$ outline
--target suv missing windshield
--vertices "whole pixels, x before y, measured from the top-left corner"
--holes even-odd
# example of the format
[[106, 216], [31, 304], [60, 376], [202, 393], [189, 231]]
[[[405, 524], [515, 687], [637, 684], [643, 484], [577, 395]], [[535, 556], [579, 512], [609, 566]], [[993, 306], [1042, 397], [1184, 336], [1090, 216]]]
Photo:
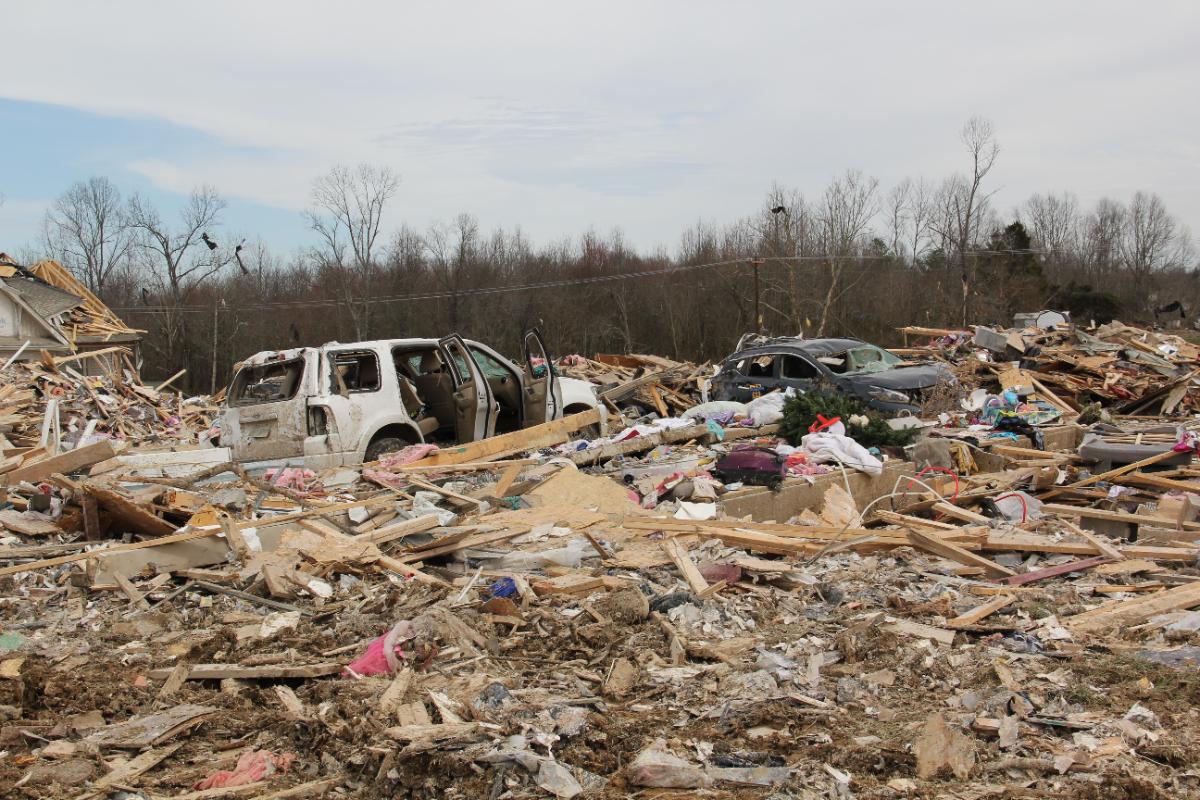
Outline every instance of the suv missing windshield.
[[801, 392], [825, 389], [843, 392], [860, 400], [873, 409], [887, 414], [918, 413], [921, 393], [941, 383], [955, 381], [952, 372], [943, 364], [912, 365], [884, 349], [857, 339], [830, 338], [816, 339], [780, 338], [741, 342], [737, 351], [724, 360], [718, 373], [712, 380], [713, 395], [716, 399], [746, 402], [776, 389], [793, 388]]

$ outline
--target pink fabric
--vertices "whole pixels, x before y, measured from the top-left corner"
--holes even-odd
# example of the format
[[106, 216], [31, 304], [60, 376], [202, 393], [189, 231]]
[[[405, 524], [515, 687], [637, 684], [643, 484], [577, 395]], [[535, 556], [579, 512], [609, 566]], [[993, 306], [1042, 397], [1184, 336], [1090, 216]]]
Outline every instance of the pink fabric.
[[362, 655], [348, 665], [342, 672], [343, 677], [358, 677], [381, 674], [392, 674], [400, 665], [400, 660], [407, 658], [402, 645], [416, 636], [416, 630], [410, 621], [402, 621], [393, 627], [388, 633], [371, 641]]
[[278, 480], [274, 479], [280, 470], [274, 468], [267, 469], [264, 476], [267, 482], [277, 487], [288, 489], [303, 493], [309, 493], [320, 491], [322, 487], [315, 472], [309, 469], [289, 468], [284, 469]]
[[195, 784], [193, 788], [197, 790], [243, 786], [261, 781], [278, 771], [286, 772], [298, 757], [293, 753], [283, 753], [278, 755], [266, 750], [255, 750], [242, 754], [233, 771], [219, 770], [209, 777]]
[[369, 480], [384, 486], [395, 489], [404, 489], [408, 484], [405, 478], [401, 475], [383, 470], [364, 468], [362, 474], [364, 479]]
[[379, 466], [383, 469], [389, 469], [418, 461], [439, 449], [435, 444], [414, 444], [406, 447], [399, 451], [386, 454], [379, 460]]

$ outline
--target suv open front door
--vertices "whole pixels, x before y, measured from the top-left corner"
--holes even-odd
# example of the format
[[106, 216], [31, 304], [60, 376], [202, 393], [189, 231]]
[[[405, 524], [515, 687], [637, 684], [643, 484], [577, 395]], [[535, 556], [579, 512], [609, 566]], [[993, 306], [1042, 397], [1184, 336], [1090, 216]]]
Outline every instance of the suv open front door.
[[488, 438], [494, 434], [497, 411], [497, 405], [491, 388], [470, 350], [460, 336], [453, 334], [439, 340], [439, 349], [454, 382], [454, 402], [456, 418], [456, 437], [459, 444]]
[[528, 427], [549, 421], [557, 417], [561, 404], [561, 394], [551, 360], [538, 330], [533, 328], [525, 333], [523, 344], [524, 395], [523, 400], [523, 426]]

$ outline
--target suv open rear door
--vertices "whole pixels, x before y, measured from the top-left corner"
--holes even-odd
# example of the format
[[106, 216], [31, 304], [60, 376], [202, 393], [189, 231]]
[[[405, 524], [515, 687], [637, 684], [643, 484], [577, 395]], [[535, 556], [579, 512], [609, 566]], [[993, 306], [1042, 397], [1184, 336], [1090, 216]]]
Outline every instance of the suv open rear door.
[[454, 383], [454, 402], [456, 418], [456, 438], [459, 444], [488, 438], [494, 434], [497, 412], [497, 406], [492, 390], [469, 348], [458, 334], [452, 334], [439, 340], [438, 345]]
[[561, 405], [561, 393], [551, 360], [539, 331], [535, 328], [526, 332], [523, 341], [524, 394], [523, 399], [523, 426], [528, 427], [549, 421], [560, 415]]

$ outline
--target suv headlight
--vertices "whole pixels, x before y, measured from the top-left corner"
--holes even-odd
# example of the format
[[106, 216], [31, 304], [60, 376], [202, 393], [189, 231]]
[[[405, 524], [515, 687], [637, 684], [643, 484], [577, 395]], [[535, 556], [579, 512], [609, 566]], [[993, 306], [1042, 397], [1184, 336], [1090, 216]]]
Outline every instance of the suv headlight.
[[909, 403], [910, 399], [908, 395], [902, 392], [880, 387], [873, 387], [869, 390], [868, 394], [872, 399], [883, 402], [896, 403]]

